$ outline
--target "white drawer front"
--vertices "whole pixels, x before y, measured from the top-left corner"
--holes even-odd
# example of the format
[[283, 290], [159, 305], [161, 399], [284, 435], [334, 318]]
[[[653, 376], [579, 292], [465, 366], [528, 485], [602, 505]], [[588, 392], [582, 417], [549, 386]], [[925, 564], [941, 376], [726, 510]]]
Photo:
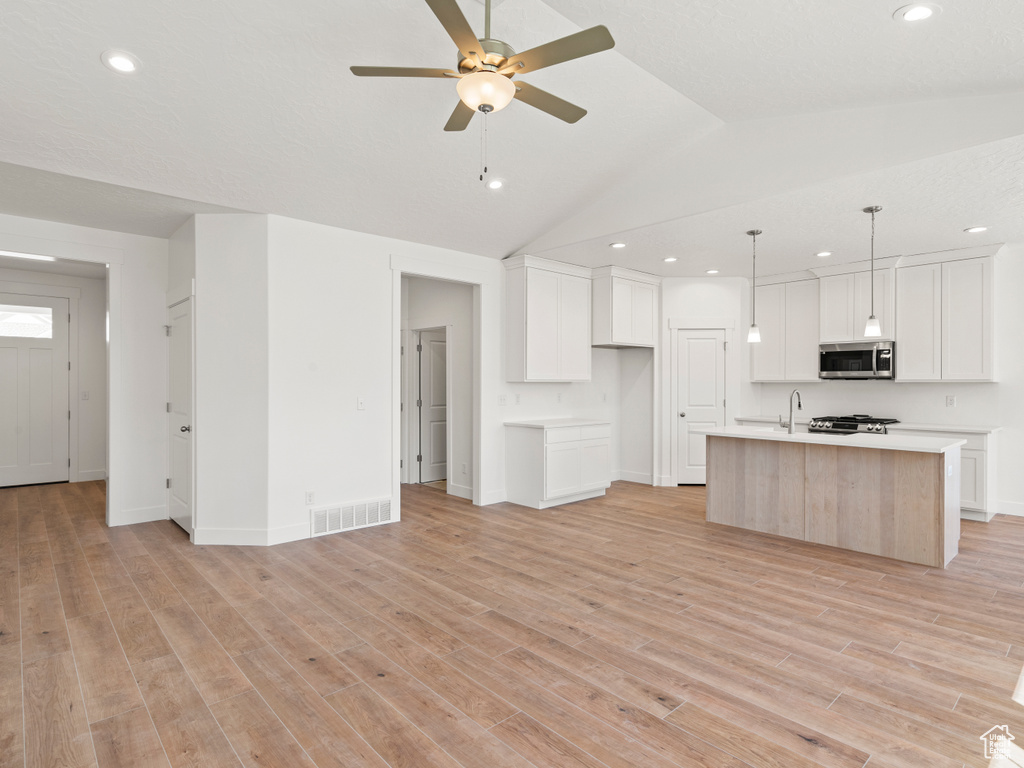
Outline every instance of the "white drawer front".
[[611, 430], [610, 425], [606, 424], [602, 425], [585, 426], [581, 428], [581, 439], [588, 440], [586, 439], [605, 438], [610, 437]]
[[545, 430], [546, 436], [545, 442], [548, 444], [569, 442], [581, 440], [581, 427], [559, 427]]

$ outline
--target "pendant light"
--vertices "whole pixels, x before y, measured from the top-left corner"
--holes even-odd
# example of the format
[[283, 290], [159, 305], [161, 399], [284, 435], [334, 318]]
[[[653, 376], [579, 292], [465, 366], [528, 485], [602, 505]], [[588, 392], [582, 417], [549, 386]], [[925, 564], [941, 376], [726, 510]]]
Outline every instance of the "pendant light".
[[881, 336], [881, 329], [879, 321], [875, 315], [874, 308], [874, 246], [875, 224], [875, 214], [883, 209], [879, 206], [870, 206], [863, 209], [863, 212], [871, 214], [871, 271], [870, 275], [871, 285], [871, 312], [865, 327], [864, 334], [865, 338], [873, 338]]
[[752, 237], [753, 248], [752, 259], [752, 276], [751, 299], [752, 313], [751, 317], [752, 321], [747, 338], [748, 343], [758, 343], [761, 341], [760, 332], [756, 322], [756, 239], [758, 235], [762, 234], [762, 230], [753, 229], [746, 232], [747, 235]]

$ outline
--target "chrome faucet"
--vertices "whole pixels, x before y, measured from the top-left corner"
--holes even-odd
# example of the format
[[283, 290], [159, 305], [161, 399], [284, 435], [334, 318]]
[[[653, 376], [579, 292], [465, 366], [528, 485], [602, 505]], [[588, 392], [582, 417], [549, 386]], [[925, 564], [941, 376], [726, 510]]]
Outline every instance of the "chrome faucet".
[[791, 394], [790, 399], [789, 422], [783, 422], [781, 414], [779, 417], [779, 422], [780, 426], [787, 429], [789, 434], [794, 434], [796, 430], [795, 425], [793, 402], [794, 397], [796, 398], [797, 408], [798, 410], [802, 410], [801, 396], [798, 389], [794, 389]]

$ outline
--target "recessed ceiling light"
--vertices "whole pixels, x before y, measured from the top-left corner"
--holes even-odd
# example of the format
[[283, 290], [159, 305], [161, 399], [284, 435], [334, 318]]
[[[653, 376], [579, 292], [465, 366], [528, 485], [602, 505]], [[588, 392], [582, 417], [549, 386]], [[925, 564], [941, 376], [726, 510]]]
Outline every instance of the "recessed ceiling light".
[[622, 242], [614, 242], [609, 244], [610, 247], [615, 248], [622, 248], [626, 247], [626, 244]]
[[984, 226], [976, 226], [970, 227], [965, 229], [964, 232], [969, 233], [978, 233], [982, 232], [987, 231], [988, 227]]
[[930, 3], [915, 3], [913, 4], [901, 7], [894, 12], [893, 18], [899, 21], [914, 22], [923, 21], [933, 17], [942, 11], [940, 6]]
[[669, 263], [675, 262], [677, 261], [677, 257], [665, 257], [662, 261]]
[[832, 252], [827, 251], [817, 252], [816, 256], [823, 258], [828, 257], [832, 255]]
[[487, 182], [487, 187], [492, 190], [500, 189], [503, 185], [503, 181], [496, 179]]
[[42, 255], [30, 254], [8, 251], [4, 250], [0, 250], [0, 255], [31, 260], [42, 261], [47, 261], [51, 262], [56, 261], [56, 257]]
[[140, 60], [133, 54], [127, 51], [111, 49], [104, 52], [101, 56], [102, 62], [111, 70], [120, 74], [131, 74], [137, 71], [141, 66]]
[[708, 269], [710, 270], [706, 270], [706, 274], [710, 275], [714, 275], [719, 273], [719, 270], [715, 269]]

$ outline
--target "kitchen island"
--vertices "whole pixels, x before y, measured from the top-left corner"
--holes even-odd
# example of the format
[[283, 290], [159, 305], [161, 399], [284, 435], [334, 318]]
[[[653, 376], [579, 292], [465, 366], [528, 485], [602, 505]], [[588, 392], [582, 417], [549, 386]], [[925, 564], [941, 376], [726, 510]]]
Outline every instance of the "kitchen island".
[[960, 450], [963, 440], [898, 435], [789, 433], [768, 428], [734, 426], [693, 431], [707, 435], [707, 496], [706, 517], [707, 521], [942, 568], [957, 554], [959, 534]]

